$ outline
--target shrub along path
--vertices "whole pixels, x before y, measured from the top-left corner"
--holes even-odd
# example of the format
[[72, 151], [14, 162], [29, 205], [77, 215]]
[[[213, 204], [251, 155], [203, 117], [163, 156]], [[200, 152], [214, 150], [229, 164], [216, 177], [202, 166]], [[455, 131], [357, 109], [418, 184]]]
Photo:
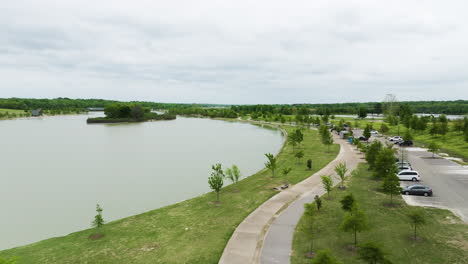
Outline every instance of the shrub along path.
[[[198, 263], [203, 264], [218, 263], [226, 244], [237, 226], [253, 211], [264, 202], [278, 193], [271, 188], [281, 185], [287, 180], [290, 184], [298, 183], [323, 167], [335, 158], [338, 152], [338, 145], [333, 145], [328, 153], [327, 147], [322, 144], [317, 132], [308, 130], [304, 132], [304, 141], [301, 148], [305, 155], [302, 162], [298, 164], [290, 145], [285, 145], [278, 155], [278, 172], [274, 179], [269, 171], [263, 170], [235, 184], [224, 187], [220, 194], [221, 204], [212, 203], [216, 200], [216, 194], [212, 192], [175, 204], [134, 216], [111, 222], [102, 227], [104, 238], [93, 240], [87, 238], [96, 232], [90, 229], [70, 234], [66, 236], [49, 239], [32, 244], [0, 252], [0, 258], [7, 258], [13, 256], [19, 256], [18, 264], [39, 263], [43, 264], [56, 263], [98, 263], [102, 264], [129, 263]], [[292, 167], [292, 171], [286, 176], [281, 175], [280, 168]], [[313, 160], [313, 166], [312, 171], [307, 170], [305, 162], [309, 158]], [[296, 128], [284, 127], [289, 132]], [[93, 219], [82, 219], [87, 222]], [[34, 218], [30, 223], [34, 226]]]
[[[412, 240], [413, 230], [407, 216], [414, 208], [405, 204], [400, 195], [392, 198], [400, 205], [391, 209], [382, 204], [389, 201], [389, 197], [380, 191], [382, 182], [373, 179], [367, 164], [362, 164], [354, 171], [346, 191], [342, 191], [336, 188], [331, 192], [332, 200], [323, 200], [323, 206], [320, 213], [315, 214], [313, 223], [315, 227], [314, 251], [327, 249], [343, 263], [350, 264], [364, 263], [358, 256], [355, 251], [349, 250], [348, 246], [353, 244], [354, 238], [352, 234], [340, 230], [340, 225], [345, 214], [341, 207], [340, 200], [349, 193], [353, 194], [359, 207], [366, 213], [370, 230], [358, 234], [358, 243], [369, 241], [374, 241], [382, 245], [384, 250], [388, 255], [388, 259], [394, 263], [436, 264], [440, 263], [468, 264], [468, 226], [447, 210], [431, 208], [416, 208], [423, 211], [426, 224], [418, 228], [418, 236], [423, 239], [416, 241]], [[306, 258], [305, 254], [309, 251], [310, 243], [309, 236], [298, 227], [294, 233], [293, 252], [290, 263], [296, 264], [311, 263], [310, 259]], [[304, 225], [306, 219], [302, 217], [298, 226]]]

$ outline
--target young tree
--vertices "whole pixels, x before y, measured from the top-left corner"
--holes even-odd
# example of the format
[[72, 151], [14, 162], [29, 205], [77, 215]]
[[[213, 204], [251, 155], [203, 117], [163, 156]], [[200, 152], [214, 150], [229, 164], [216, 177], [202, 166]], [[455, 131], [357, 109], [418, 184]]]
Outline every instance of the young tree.
[[96, 228], [98, 231], [104, 224], [104, 220], [102, 214], [103, 210], [101, 206], [98, 203], [96, 206], [96, 210], [97, 214], [92, 222], [92, 226]]
[[377, 156], [375, 163], [374, 170], [374, 176], [377, 178], [385, 178], [391, 175], [395, 175], [398, 171], [398, 169], [396, 165], [395, 164], [395, 158], [393, 150], [390, 146], [389, 148], [383, 148], [379, 153]]
[[313, 160], [309, 159], [307, 161], [307, 166], [308, 170], [311, 170], [312, 168], [312, 161]]
[[329, 250], [320, 250], [322, 251], [318, 251], [317, 255], [313, 260], [311, 263], [314, 264], [342, 264], [336, 258], [332, 256]]
[[371, 128], [370, 128], [369, 124], [367, 125], [366, 126], [363, 132], [363, 136], [367, 138], [367, 139], [371, 137], [371, 133], [370, 132]]
[[391, 199], [390, 200], [390, 205], [393, 205], [393, 199], [392, 201], [393, 195], [399, 195], [402, 189], [400, 186], [400, 182], [399, 179], [396, 174], [388, 174], [384, 179], [383, 185], [383, 189], [384, 193], [389, 194]]
[[303, 142], [304, 136], [301, 130], [300, 129], [296, 129], [294, 132], [294, 136], [296, 140], [296, 141], [299, 145]]
[[224, 175], [224, 173], [221, 167], [221, 164], [217, 163], [219, 164], [212, 165], [212, 168], [213, 170], [210, 177], [209, 176], [208, 182], [210, 186], [210, 188], [216, 192], [217, 198], [218, 203], [219, 201], [219, 193], [224, 183], [223, 181]]
[[265, 167], [271, 171], [272, 173], [272, 177], [274, 177], [276, 168], [277, 168], [277, 159], [274, 155], [270, 153], [266, 153], [265, 156], [266, 156], [268, 160], [265, 164]]
[[347, 163], [338, 163], [340, 164], [336, 165], [334, 169], [338, 176], [340, 177], [341, 181], [341, 189], [345, 188], [344, 187], [344, 185], [345, 175], [348, 170], [346, 164]]
[[323, 186], [327, 193], [328, 198], [330, 198], [330, 193], [332, 189], [333, 185], [333, 180], [331, 176], [329, 175], [325, 175], [321, 176]]
[[317, 208], [317, 212], [318, 210], [319, 212], [322, 207], [322, 201], [320, 197], [321, 196], [315, 195], [314, 200], [316, 204]]
[[293, 169], [289, 167], [287, 168], [283, 168], [282, 171], [281, 171], [284, 177], [288, 177], [287, 176], [292, 170]]
[[437, 143], [434, 142], [436, 141], [432, 141], [429, 145], [428, 147], [428, 151], [432, 152], [432, 158], [434, 158], [435, 152], [437, 152], [439, 149], [439, 147]]
[[416, 240], [417, 236], [416, 237], [417, 227], [420, 226], [421, 226], [425, 224], [426, 222], [422, 211], [421, 210], [417, 210], [415, 209], [408, 214], [408, 217], [410, 221], [411, 226], [414, 228], [414, 240]]
[[290, 135], [289, 133], [287, 140], [289, 145], [290, 144], [293, 148], [293, 153], [295, 150], [295, 148], [298, 143], [295, 137], [295, 135], [296, 134], [292, 133]]
[[307, 203], [303, 205], [305, 210], [304, 215], [304, 219], [301, 223], [301, 227], [300, 225], [301, 230], [305, 233], [310, 241], [310, 247], [308, 255], [309, 254], [313, 254], [313, 246], [314, 230], [315, 232], [314, 226], [315, 206], [311, 203]]
[[391, 264], [391, 262], [385, 257], [386, 253], [382, 250], [381, 246], [373, 242], [366, 242], [361, 245], [358, 250], [359, 258], [360, 259], [370, 264]]
[[380, 131], [381, 133], [385, 133], [389, 131], [389, 129], [387, 125], [383, 123], [382, 125], [381, 123]]
[[353, 209], [352, 213], [348, 213], [345, 217], [341, 225], [341, 229], [346, 232], [353, 232], [354, 234], [354, 245], [357, 246], [357, 233], [360, 232], [364, 231], [369, 229], [368, 228], [367, 219], [365, 213], [362, 211], [357, 209]]
[[347, 194], [349, 195], [344, 196], [342, 200], [340, 202], [342, 206], [340, 207], [345, 211], [351, 213], [352, 213], [352, 211], [355, 207], [355, 200], [353, 195], [351, 194]]
[[328, 152], [330, 151], [330, 147], [333, 143], [333, 138], [328, 128], [324, 129], [323, 128], [321, 135], [321, 140], [323, 144], [327, 146], [327, 150]]
[[366, 152], [365, 158], [369, 165], [369, 168], [372, 169], [374, 168], [375, 162], [376, 159], [379, 153], [382, 149], [383, 147], [381, 142], [379, 141], [374, 141], [374, 142], [370, 144]]
[[226, 178], [227, 178], [233, 183], [237, 183], [241, 175], [239, 168], [235, 165], [232, 165], [232, 167], [226, 169]]
[[409, 141], [413, 139], [413, 137], [409, 128], [405, 131], [405, 133], [403, 137], [403, 138], [405, 141]]
[[297, 154], [296, 152], [294, 156], [298, 159], [298, 164], [300, 164], [300, 160], [303, 158], [304, 154], [305, 153], [301, 150], [302, 151], [298, 151]]

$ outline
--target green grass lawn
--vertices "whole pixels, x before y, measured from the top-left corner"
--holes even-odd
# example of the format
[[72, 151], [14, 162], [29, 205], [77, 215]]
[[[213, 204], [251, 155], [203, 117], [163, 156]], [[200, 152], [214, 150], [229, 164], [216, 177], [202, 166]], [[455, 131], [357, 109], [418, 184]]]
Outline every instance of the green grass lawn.
[[[332, 200], [323, 199], [323, 211], [317, 214], [316, 227], [318, 231], [315, 240], [315, 251], [323, 249], [330, 249], [332, 253], [345, 264], [365, 263], [358, 259], [356, 251], [351, 251], [346, 247], [354, 242], [352, 234], [341, 231], [339, 227], [345, 214], [339, 201], [345, 194], [352, 193], [355, 197], [360, 207], [367, 214], [370, 230], [358, 234], [358, 242], [374, 241], [382, 244], [392, 263], [418, 263], [425, 264], [432, 263], [436, 264], [443, 263], [457, 264], [468, 263], [468, 226], [450, 212], [446, 210], [427, 208], [423, 209], [427, 224], [419, 229], [418, 236], [423, 237], [421, 241], [411, 241], [412, 229], [407, 219], [406, 215], [412, 208], [405, 203], [400, 196], [394, 198], [400, 205], [395, 208], [384, 207], [383, 203], [388, 202], [389, 197], [379, 191], [382, 182], [373, 180], [367, 165], [363, 164], [358, 167], [349, 181], [348, 188], [344, 191], [335, 188], [331, 194]], [[304, 257], [310, 243], [301, 229], [296, 229], [293, 242], [294, 255], [290, 258], [293, 264], [310, 263], [310, 259]], [[303, 216], [301, 223], [305, 221]]]
[[[228, 186], [222, 189], [220, 197], [222, 203], [218, 205], [213, 203], [216, 196], [213, 192], [182, 202], [138, 215], [126, 218], [106, 224], [101, 231], [106, 235], [98, 240], [91, 240], [87, 238], [96, 231], [90, 229], [70, 234], [66, 236], [49, 239], [32, 244], [0, 252], [0, 257], [19, 256], [19, 263], [29, 264], [36, 263], [98, 263], [102, 264], [111, 263], [198, 263], [202, 264], [217, 263], [225, 246], [234, 230], [243, 219], [265, 201], [275, 194], [271, 189], [287, 181], [294, 184], [308, 177], [333, 160], [339, 151], [339, 145], [333, 145], [328, 153], [326, 146], [322, 145], [316, 131], [304, 131], [303, 149], [305, 153], [302, 164], [298, 165], [289, 145], [284, 146], [279, 155], [279, 167], [293, 167], [292, 172], [285, 178], [278, 173], [276, 178], [272, 178], [269, 171], [263, 170], [241, 181], [237, 184]], [[307, 171], [305, 161], [309, 158], [313, 160], [313, 171]], [[30, 223], [34, 226], [34, 218]]]
[[[18, 117], [25, 115], [25, 114], [28, 115], [30, 114], [23, 111], [25, 110], [9, 109], [1, 109], [0, 107], [0, 119], [6, 119]], [[8, 116], [5, 115], [8, 114]]]

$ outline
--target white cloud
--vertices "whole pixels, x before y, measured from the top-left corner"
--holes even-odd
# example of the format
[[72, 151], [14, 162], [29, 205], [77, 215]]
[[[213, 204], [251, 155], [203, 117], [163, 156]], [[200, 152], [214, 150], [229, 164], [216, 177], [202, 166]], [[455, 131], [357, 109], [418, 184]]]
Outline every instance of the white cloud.
[[134, 99], [173, 102], [249, 103], [308, 103], [358, 101], [379, 101], [388, 93], [396, 93], [401, 100], [468, 99], [468, 54], [464, 51], [468, 45], [468, 23], [464, 11], [468, 6], [464, 1], [400, 1], [229, 1], [89, 1], [16, 0], [3, 3], [0, 12], [0, 97], [56, 97], [107, 98], [127, 100]]

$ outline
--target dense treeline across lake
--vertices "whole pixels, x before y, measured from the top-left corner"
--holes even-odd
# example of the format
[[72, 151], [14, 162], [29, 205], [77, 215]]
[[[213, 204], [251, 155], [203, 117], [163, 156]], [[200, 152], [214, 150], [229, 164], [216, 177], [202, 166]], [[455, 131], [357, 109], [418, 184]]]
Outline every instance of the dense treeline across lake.
[[87, 119], [87, 123], [107, 123], [130, 122], [139, 122], [153, 120], [172, 120], [176, 119], [176, 116], [170, 113], [159, 114], [151, 111], [151, 109], [147, 107], [144, 107], [138, 104], [128, 104], [117, 103], [113, 104], [110, 104], [105, 107], [104, 112], [106, 116], [105, 117], [89, 118]]

